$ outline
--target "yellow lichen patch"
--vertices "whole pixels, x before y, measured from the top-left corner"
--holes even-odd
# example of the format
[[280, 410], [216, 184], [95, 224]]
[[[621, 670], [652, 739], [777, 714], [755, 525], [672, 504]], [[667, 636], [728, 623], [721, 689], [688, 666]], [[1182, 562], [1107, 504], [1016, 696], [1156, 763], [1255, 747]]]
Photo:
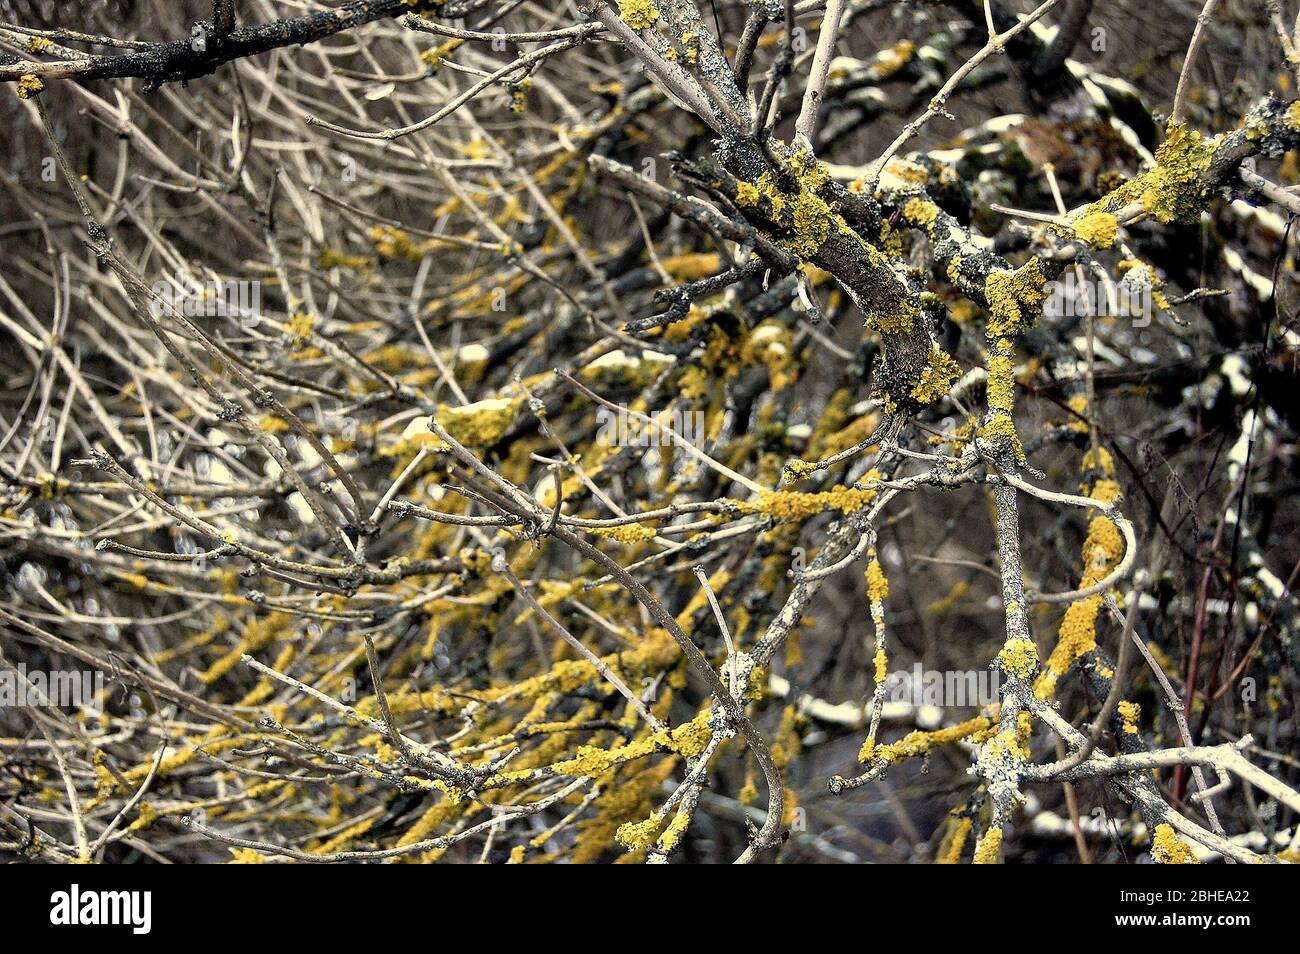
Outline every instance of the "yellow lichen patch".
[[[1048, 699], [1054, 691], [1056, 683], [1076, 661], [1096, 648], [1096, 619], [1104, 594], [1094, 594], [1075, 601], [1068, 608], [1058, 629], [1058, 641], [1043, 672], [1035, 684], [1034, 689], [1039, 698]], [[1088, 588], [1102, 581], [1124, 556], [1124, 539], [1117, 525], [1109, 517], [1097, 516], [1090, 521], [1088, 534], [1081, 549], [1085, 569], [1079, 588]], [[1093, 492], [1094, 499], [1103, 499], [1098, 495], [1108, 493], [1111, 485], [1118, 489], [1113, 480], [1099, 481]]]
[[887, 745], [880, 745], [869, 739], [863, 744], [858, 757], [860, 762], [878, 761], [893, 764], [905, 759], [923, 756], [937, 746], [944, 745], [967, 739], [982, 741], [993, 725], [989, 718], [981, 715], [956, 725], [934, 731], [914, 730], [898, 741]]
[[894, 75], [913, 59], [915, 52], [915, 44], [908, 40], [902, 40], [879, 52], [876, 56], [873, 64], [878, 82], [882, 81]]
[[753, 207], [757, 206], [760, 200], [761, 193], [756, 185], [747, 181], [738, 181], [736, 192], [736, 200], [738, 204], [744, 207]]
[[1195, 864], [1199, 863], [1189, 846], [1180, 839], [1171, 825], [1162, 822], [1156, 828], [1151, 850], [1152, 859], [1158, 864]]
[[1035, 684], [1035, 691], [1039, 698], [1049, 697], [1058, 679], [1067, 672], [1074, 662], [1096, 647], [1096, 619], [1103, 597], [1098, 594], [1073, 602], [1068, 608], [1058, 630], [1058, 642], [1047, 662], [1046, 669]]
[[1096, 248], [1102, 249], [1109, 248], [1114, 244], [1118, 230], [1118, 220], [1113, 214], [1099, 210], [1086, 214], [1072, 223], [1075, 233], [1078, 237]]
[[1069, 430], [1080, 433], [1088, 433], [1088, 425], [1086, 421], [1088, 408], [1088, 402], [1086, 394], [1078, 394], [1068, 398], [1067, 407], [1079, 417], [1069, 419], [1065, 425]]
[[[813, 516], [833, 510], [845, 513], [851, 513], [862, 509], [878, 495], [876, 490], [839, 486], [831, 490], [819, 492], [765, 491], [759, 494], [756, 501], [736, 502], [739, 508], [748, 512], [757, 512], [776, 517], [782, 521], [801, 522]], [[863, 480], [872, 479], [872, 471]]]
[[946, 396], [954, 383], [961, 376], [961, 367], [952, 356], [936, 347], [932, 347], [929, 365], [922, 369], [918, 382], [912, 388], [911, 397], [922, 404], [929, 404]]
[[660, 18], [660, 13], [653, 0], [618, 0], [620, 18], [630, 27], [635, 30], [644, 30], [652, 26]]
[[688, 253], [661, 259], [660, 263], [675, 281], [693, 281], [716, 273], [721, 268], [719, 253]]
[[1140, 706], [1136, 703], [1125, 700], [1118, 703], [1117, 711], [1121, 719], [1123, 732], [1135, 735], [1139, 732], [1137, 723], [1140, 713]]
[[903, 209], [904, 218], [908, 223], [921, 228], [927, 228], [934, 223], [939, 216], [940, 210], [934, 203], [924, 199], [913, 197], [906, 202]]
[[332, 248], [323, 248], [317, 257], [317, 264], [321, 269], [340, 268], [354, 270], [360, 270], [368, 268], [374, 265], [374, 259], [368, 256], [358, 255], [349, 255]]
[[1116, 210], [1136, 202], [1149, 214], [1161, 222], [1194, 223], [1208, 204], [1211, 193], [1205, 176], [1217, 148], [1217, 140], [1204, 140], [1200, 133], [1183, 125], [1170, 125], [1165, 140], [1155, 152], [1156, 166], [1121, 186], [1093, 205], [1091, 209]]
[[1096, 447], [1088, 450], [1083, 457], [1083, 467], [1087, 470], [1096, 470], [1107, 475], [1113, 475], [1115, 471], [1113, 456], [1105, 447]]
[[647, 848], [655, 843], [664, 824], [665, 819], [655, 816], [638, 823], [629, 822], [620, 826], [615, 833], [615, 839], [622, 845], [630, 850], [634, 850]]
[[674, 359], [669, 355], [649, 350], [629, 353], [623, 349], [614, 349], [593, 360], [582, 368], [580, 374], [584, 380], [614, 385], [648, 385], [673, 364]]
[[[658, 752], [673, 752], [688, 758], [694, 758], [702, 753], [711, 739], [712, 731], [708, 725], [708, 713], [704, 712], [691, 721], [676, 728], [644, 736], [627, 744], [605, 749], [590, 745], [580, 746], [574, 758], [554, 764], [551, 769], [556, 774], [574, 777], [579, 776], [594, 778], [622, 764]], [[514, 773], [505, 773], [509, 777]]]
[[1037, 648], [1032, 640], [1023, 638], [1008, 638], [998, 655], [998, 661], [1002, 669], [1007, 675], [1017, 679], [1026, 680], [1032, 677], [1038, 668], [1039, 660]]
[[404, 259], [411, 262], [418, 262], [424, 255], [427, 244], [413, 242], [406, 231], [382, 224], [371, 229], [370, 238], [380, 256], [392, 259]]
[[998, 449], [1007, 450], [1012, 453], [1018, 461], [1024, 461], [1024, 452], [1013, 421], [1010, 415], [1002, 411], [993, 415], [991, 419], [979, 429], [979, 437]]
[[775, 320], [768, 320], [759, 324], [750, 334], [742, 350], [742, 357], [746, 362], [763, 364], [768, 370], [770, 383], [774, 391], [781, 390], [794, 379], [789, 371], [794, 357], [793, 333], [789, 327]]
[[258, 421], [258, 427], [263, 433], [273, 434], [285, 432], [289, 431], [289, 425], [283, 420], [271, 414], [261, 415]]
[[990, 409], [999, 412], [1010, 413], [1014, 406], [1014, 392], [1015, 382], [1013, 360], [1008, 354], [994, 353], [989, 356], [987, 363], [988, 376], [987, 391], [987, 402]]
[[[1119, 562], [1124, 553], [1124, 542], [1123, 537], [1115, 523], [1107, 517], [1097, 516], [1090, 521], [1088, 535], [1083, 546], [1083, 556], [1095, 567], [1109, 567]], [[1105, 573], [1094, 573], [1085, 574], [1085, 580], [1090, 576], [1096, 576], [1099, 580]]]
[[203, 684], [209, 685], [217, 681], [237, 665], [244, 654], [250, 654], [265, 647], [277, 638], [282, 638], [288, 634], [291, 621], [291, 617], [286, 613], [276, 611], [261, 619], [255, 620], [246, 627], [243, 637], [236, 646], [197, 677]]
[[[889, 161], [881, 173], [878, 185], [881, 189], [892, 191], [925, 184], [929, 181], [929, 173], [924, 166], [906, 159], [895, 158]], [[862, 176], [852, 182], [849, 187], [851, 192], [860, 193], [868, 186], [866, 177]]]
[[888, 582], [878, 559], [873, 558], [870, 562], [865, 573], [868, 584], [868, 592], [869, 600], [873, 603], [883, 602], [888, 596], [889, 589]]
[[494, 443], [513, 422], [520, 403], [519, 399], [494, 398], [459, 407], [439, 411], [438, 420], [451, 436], [460, 443], [470, 447], [487, 447]]
[[919, 306], [907, 300], [903, 300], [896, 311], [890, 312], [882, 312], [874, 311], [869, 314], [866, 320], [866, 326], [882, 334], [906, 333], [911, 330], [920, 312]]
[[632, 544], [646, 541], [656, 536], [656, 531], [652, 528], [637, 524], [627, 524], [619, 526], [600, 528], [592, 528], [589, 532], [602, 537], [616, 540], [623, 543]]
[[230, 849], [232, 857], [228, 864], [266, 864], [266, 857], [254, 849], [239, 849], [234, 848]]
[[770, 171], [763, 172], [755, 183], [741, 181], [737, 186], [736, 201], [742, 207], [759, 207], [763, 198], [768, 199], [768, 208], [765, 212], [784, 229], [772, 236], [773, 240], [801, 259], [807, 260], [816, 254], [837, 224], [839, 218], [818, 192], [829, 180], [829, 173], [824, 164], [817, 160], [806, 150], [798, 150], [788, 160], [788, 172], [794, 186], [793, 191], [783, 191]]
[[397, 456], [415, 449], [421, 449], [441, 452], [449, 449], [450, 445], [447, 444], [432, 431], [430, 427], [431, 417], [419, 417], [411, 421], [404, 430], [399, 442], [389, 450], [390, 455]]
[[19, 98], [24, 100], [29, 99], [37, 95], [45, 89], [44, 85], [41, 79], [35, 75], [31, 74], [26, 74], [21, 77], [16, 85], [16, 93]]
[[795, 482], [803, 480], [810, 476], [816, 469], [815, 463], [804, 460], [798, 458], [794, 458], [786, 462], [784, 470], [790, 482]]
[[808, 258], [815, 254], [825, 242], [829, 234], [833, 219], [833, 215], [829, 205], [811, 190], [805, 187], [800, 189], [793, 202], [792, 210], [794, 237], [784, 243], [788, 249], [802, 259]]
[[1104, 478], [1096, 481], [1089, 495], [1094, 499], [1107, 503], [1113, 503], [1122, 495], [1119, 485], [1114, 479]]
[[1003, 835], [1001, 828], [996, 825], [992, 825], [979, 840], [976, 847], [973, 860], [973, 864], [996, 864], [1001, 846]]
[[879, 649], [873, 657], [874, 673], [874, 683], [879, 684], [884, 683], [888, 675], [888, 658], [886, 653], [883, 649]]
[[1016, 271], [993, 271], [986, 280], [985, 293], [990, 313], [987, 331], [990, 338], [1010, 337], [1032, 325], [1047, 296], [1045, 275], [1038, 259], [1034, 258]]
[[951, 822], [951, 831], [940, 851], [936, 863], [952, 865], [959, 862], [973, 826], [973, 818], [966, 815]]
[[314, 315], [304, 312], [295, 312], [285, 324], [285, 331], [293, 339], [296, 344], [300, 345], [310, 338], [314, 330], [316, 319]]

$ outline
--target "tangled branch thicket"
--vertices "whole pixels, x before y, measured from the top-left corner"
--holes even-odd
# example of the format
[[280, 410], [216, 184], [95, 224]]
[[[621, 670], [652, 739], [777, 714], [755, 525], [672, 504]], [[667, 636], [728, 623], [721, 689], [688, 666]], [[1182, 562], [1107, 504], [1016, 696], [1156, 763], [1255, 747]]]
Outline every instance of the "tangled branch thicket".
[[[1234, 2], [775, 0], [444, 0], [2, 3], [0, 79], [6, 83], [0, 414], [0, 855], [44, 861], [754, 861], [1091, 862], [1300, 860], [1297, 722], [1297, 273], [1291, 217], [1300, 211], [1300, 37], [1284, 2]], [[86, 706], [53, 705], [66, 672], [103, 677]]]

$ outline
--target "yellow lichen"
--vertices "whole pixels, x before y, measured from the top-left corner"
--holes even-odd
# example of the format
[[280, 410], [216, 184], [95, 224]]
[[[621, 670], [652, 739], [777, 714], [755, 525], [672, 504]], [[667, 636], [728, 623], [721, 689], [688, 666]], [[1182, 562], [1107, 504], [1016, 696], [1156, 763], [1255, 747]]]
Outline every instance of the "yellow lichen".
[[999, 664], [1006, 674], [1014, 678], [1025, 680], [1033, 676], [1038, 667], [1039, 659], [1036, 645], [1032, 640], [1024, 638], [1008, 638], [998, 655]]
[[1090, 208], [1113, 211], [1135, 203], [1160, 222], [1195, 223], [1208, 204], [1211, 193], [1205, 174], [1213, 160], [1218, 140], [1205, 141], [1198, 131], [1177, 123], [1168, 128], [1165, 141], [1157, 148], [1155, 155], [1156, 164], [1152, 169], [1122, 185]]
[[1036, 257], [1016, 271], [993, 271], [986, 280], [985, 293], [990, 313], [987, 330], [989, 337], [1010, 337], [1032, 325], [1046, 297], [1046, 277]]
[[760, 192], [757, 186], [747, 181], [738, 181], [736, 192], [736, 200], [739, 205], [746, 207], [754, 207], [758, 205], [760, 198]]
[[898, 310], [893, 312], [882, 312], [874, 311], [869, 314], [866, 320], [866, 326], [882, 334], [901, 334], [910, 331], [920, 313], [919, 308], [912, 302], [905, 300], [900, 303]]
[[949, 744], [962, 740], [983, 741], [983, 737], [992, 727], [991, 720], [985, 716], [977, 716], [971, 719], [953, 726], [932, 731], [914, 730], [898, 741], [887, 745], [879, 745], [869, 738], [863, 745], [858, 756], [860, 762], [878, 761], [893, 764], [905, 759], [923, 756], [937, 746]]
[[979, 437], [998, 449], [1010, 450], [1018, 461], [1024, 461], [1024, 452], [1013, 421], [1010, 415], [1004, 412], [995, 413], [979, 430]]
[[1121, 719], [1123, 731], [1127, 734], [1135, 735], [1139, 732], [1137, 722], [1140, 715], [1140, 706], [1136, 703], [1125, 700], [1118, 703], [1117, 710]]
[[994, 353], [989, 356], [988, 363], [987, 403], [991, 410], [1008, 413], [1014, 408], [1014, 366], [1010, 355]]
[[266, 857], [254, 849], [241, 849], [231, 848], [232, 857], [228, 864], [266, 864]]
[[19, 98], [24, 100], [29, 99], [37, 95], [45, 89], [44, 85], [41, 79], [35, 75], [31, 74], [23, 74], [16, 85], [16, 93]]
[[632, 544], [646, 541], [656, 536], [656, 531], [652, 528], [637, 524], [628, 524], [613, 527], [593, 528], [589, 531], [596, 535], [616, 540], [623, 543]]
[[660, 13], [653, 0], [618, 0], [620, 18], [630, 27], [635, 30], [644, 30], [652, 26], [660, 18]]
[[976, 847], [973, 860], [973, 864], [996, 864], [1002, 841], [1003, 834], [1000, 826], [992, 825], [979, 840]]
[[1076, 235], [1096, 248], [1102, 249], [1109, 248], [1114, 244], [1118, 230], [1118, 220], [1113, 214], [1099, 210], [1087, 214], [1072, 223]]
[[973, 827], [973, 819], [967, 815], [955, 820], [949, 837], [936, 862], [940, 864], [958, 864]]
[[874, 682], [877, 684], [884, 683], [888, 675], [888, 657], [884, 650], [880, 648], [873, 657], [874, 673]]
[[285, 324], [285, 332], [292, 337], [296, 343], [302, 343], [309, 339], [313, 332], [316, 319], [314, 315], [304, 312], [295, 312]]
[[902, 40], [879, 52], [875, 58], [874, 65], [877, 81], [883, 81], [893, 76], [914, 58], [915, 52], [915, 44], [908, 40]]
[[1104, 446], [1088, 449], [1083, 458], [1083, 468], [1097, 470], [1104, 474], [1113, 475], [1115, 471], [1113, 456]]
[[913, 197], [905, 203], [903, 210], [904, 217], [908, 223], [918, 227], [927, 228], [939, 217], [940, 211], [937, 205], [927, 200]]
[[921, 404], [929, 404], [946, 396], [954, 383], [961, 374], [961, 367], [952, 356], [936, 347], [932, 347], [929, 365], [922, 369], [919, 380], [912, 389], [911, 396]]
[[794, 237], [785, 243], [789, 250], [803, 259], [809, 258], [817, 252], [825, 242], [829, 234], [833, 217], [830, 207], [826, 202], [809, 189], [803, 187], [794, 198], [792, 210]]
[[786, 462], [784, 469], [790, 482], [796, 482], [805, 479], [813, 473], [816, 469], [815, 463], [797, 458]]
[[[837, 485], [833, 490], [818, 492], [777, 491], [762, 491], [756, 501], [736, 503], [742, 510], [774, 516], [783, 521], [800, 522], [818, 514], [834, 510], [843, 513], [851, 513], [861, 510], [877, 496], [877, 491]], [[880, 475], [870, 472], [862, 478], [864, 482]]]
[[866, 577], [868, 584], [868, 592], [869, 600], [873, 603], [883, 602], [888, 596], [889, 588], [887, 579], [884, 573], [879, 560], [873, 558], [868, 565], [866, 572]]
[[1160, 823], [1156, 828], [1151, 850], [1152, 859], [1158, 864], [1195, 864], [1199, 863], [1188, 845], [1179, 839], [1173, 827], [1166, 823]]

